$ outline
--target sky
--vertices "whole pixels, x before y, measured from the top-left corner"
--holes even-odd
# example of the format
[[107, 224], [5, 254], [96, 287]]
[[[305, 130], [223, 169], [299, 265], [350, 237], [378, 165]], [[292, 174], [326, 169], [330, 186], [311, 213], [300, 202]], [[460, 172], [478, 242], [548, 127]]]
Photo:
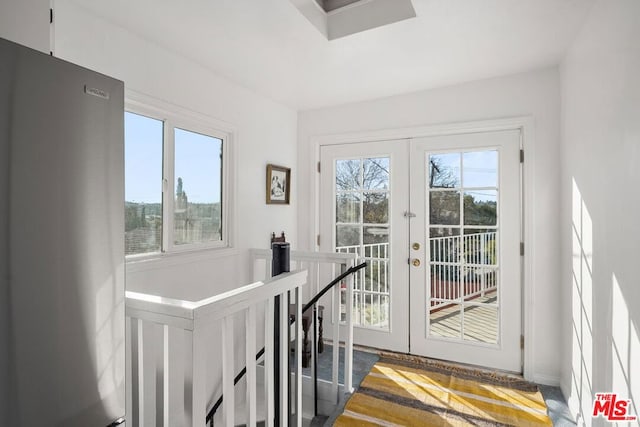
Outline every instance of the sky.
[[[163, 121], [127, 112], [125, 116], [125, 200], [133, 202], [154, 203], [161, 203], [162, 193], [163, 133]], [[183, 179], [183, 189], [187, 194], [189, 202], [200, 203], [220, 203], [220, 173], [222, 140], [208, 136], [175, 128], [175, 183], [170, 190], [174, 195], [178, 177]]]

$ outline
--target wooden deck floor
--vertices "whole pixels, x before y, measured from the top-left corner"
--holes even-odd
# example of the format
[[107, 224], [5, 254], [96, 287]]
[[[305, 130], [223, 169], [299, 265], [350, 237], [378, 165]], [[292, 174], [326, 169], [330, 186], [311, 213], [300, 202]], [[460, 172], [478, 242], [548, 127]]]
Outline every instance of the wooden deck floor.
[[[496, 343], [498, 334], [498, 308], [495, 304], [497, 295], [493, 292], [480, 298], [474, 299], [472, 303], [483, 303], [483, 305], [466, 305], [464, 311], [464, 316], [461, 312], [461, 306], [458, 304], [432, 311], [431, 315], [430, 335], [436, 337], [463, 338], [463, 340], [487, 343]], [[461, 323], [464, 318], [464, 327]]]

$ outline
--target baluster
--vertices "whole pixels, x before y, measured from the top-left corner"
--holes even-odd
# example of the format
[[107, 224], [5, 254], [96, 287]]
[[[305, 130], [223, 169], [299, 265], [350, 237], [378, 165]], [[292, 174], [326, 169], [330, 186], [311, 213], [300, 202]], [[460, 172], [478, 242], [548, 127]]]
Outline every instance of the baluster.
[[223, 424], [227, 427], [235, 427], [235, 409], [234, 374], [235, 370], [234, 365], [234, 321], [232, 316], [228, 316], [222, 319], [222, 392], [223, 396], [222, 411]]
[[251, 305], [245, 312], [246, 341], [245, 354], [246, 378], [247, 425], [251, 427], [255, 427], [257, 422], [256, 411], [257, 401], [256, 378], [256, 310], [254, 305]]
[[187, 366], [185, 370], [184, 387], [185, 419], [185, 425], [195, 427], [201, 427], [206, 416], [206, 353], [204, 335], [202, 329], [203, 325], [196, 320], [194, 320], [193, 330], [185, 330], [185, 359]]
[[[450, 264], [445, 265], [445, 280], [446, 286], [445, 290], [447, 298], [451, 299], [452, 295], [451, 293], [450, 274]], [[446, 244], [448, 253], [449, 255], [449, 262], [451, 262], [451, 246], [449, 241], [447, 240]]]
[[184, 378], [184, 355], [182, 351], [184, 342], [184, 330], [164, 325], [164, 392], [163, 415], [164, 426], [167, 427], [183, 424], [184, 418], [184, 390], [183, 386]]
[[265, 360], [264, 364], [265, 374], [265, 401], [266, 427], [274, 427], [274, 397], [275, 393], [274, 384], [274, 297], [270, 297], [267, 301], [265, 307]]
[[341, 304], [340, 298], [341, 296], [341, 283], [339, 283], [332, 288], [333, 302], [332, 314], [333, 320], [332, 337], [333, 341], [332, 346], [332, 389], [332, 394], [335, 398], [335, 403], [337, 404], [339, 400], [338, 389], [338, 378], [339, 356], [339, 332], [341, 312], [340, 314]]
[[162, 426], [169, 427], [170, 405], [169, 395], [170, 391], [169, 387], [170, 383], [169, 374], [170, 376], [169, 345], [169, 329], [168, 325], [162, 325], [162, 391], [163, 389], [162, 398]]
[[[135, 360], [137, 359], [137, 341], [133, 337], [134, 333], [133, 329], [138, 321], [126, 314], [125, 321], [125, 349], [131, 349], [125, 353], [125, 371], [131, 374], [125, 376], [125, 394], [126, 398], [125, 405], [125, 412], [132, 421], [132, 425], [136, 418], [135, 415], [137, 412], [137, 403], [136, 398], [134, 395], [134, 387], [135, 379], [137, 376], [137, 369]], [[136, 406], [134, 411], [134, 401]], [[137, 389], [135, 394], [137, 397]], [[134, 367], [136, 371], [134, 373]]]
[[142, 362], [143, 353], [142, 340], [142, 319], [131, 318], [131, 373], [132, 403], [131, 420], [134, 425], [142, 426], [141, 422], [143, 418], [141, 414], [145, 410], [142, 406], [142, 400], [144, 396]]
[[302, 427], [302, 356], [302, 325], [303, 321], [302, 316], [302, 291], [299, 286], [295, 288], [295, 305], [296, 315], [295, 330], [295, 357], [296, 355], [295, 364], [295, 425], [298, 427]]
[[[353, 289], [354, 275], [352, 274], [347, 278], [346, 301], [346, 326], [345, 349], [344, 383], [345, 387], [345, 392], [350, 393], [353, 391], [352, 382], [353, 350], [353, 302], [352, 304], [353, 296]], [[354, 267], [354, 262], [352, 261], [348, 267]]]
[[156, 343], [154, 340], [154, 324], [140, 319], [137, 323], [137, 371], [138, 393], [138, 422], [140, 426], [152, 425], [156, 425]]
[[280, 416], [279, 425], [283, 427], [288, 427], [290, 414], [288, 397], [289, 395], [289, 383], [290, 379], [289, 362], [290, 355], [288, 338], [290, 329], [289, 324], [289, 303], [288, 292], [285, 292], [280, 295], [280, 301], [281, 301], [279, 314], [280, 324], [279, 338], [280, 356], [279, 361], [280, 365], [279, 370], [280, 395], [278, 396], [279, 412]]

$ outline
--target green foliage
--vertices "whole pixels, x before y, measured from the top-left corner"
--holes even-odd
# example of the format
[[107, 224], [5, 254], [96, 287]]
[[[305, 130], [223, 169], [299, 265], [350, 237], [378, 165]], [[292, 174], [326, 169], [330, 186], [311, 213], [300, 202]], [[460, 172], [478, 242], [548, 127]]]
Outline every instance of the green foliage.
[[497, 213], [497, 205], [495, 201], [487, 201], [477, 200], [471, 195], [464, 195], [464, 206], [465, 224], [476, 225], [496, 225]]

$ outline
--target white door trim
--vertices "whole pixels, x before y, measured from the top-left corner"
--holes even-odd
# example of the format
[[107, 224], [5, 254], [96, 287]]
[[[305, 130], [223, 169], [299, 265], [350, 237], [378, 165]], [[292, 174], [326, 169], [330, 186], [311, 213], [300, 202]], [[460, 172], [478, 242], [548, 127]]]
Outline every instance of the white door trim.
[[[398, 139], [403, 139], [460, 133], [468, 133], [498, 130], [520, 129], [522, 137], [521, 147], [525, 150], [525, 162], [523, 166], [523, 186], [522, 193], [523, 201], [522, 218], [525, 253], [523, 260], [523, 328], [524, 336], [523, 377], [528, 380], [534, 380], [534, 356], [535, 331], [533, 324], [533, 312], [534, 302], [533, 285], [535, 281], [534, 267], [536, 258], [534, 225], [536, 221], [533, 205], [536, 193], [533, 169], [535, 154], [535, 125], [533, 116], [514, 117], [490, 120], [438, 124], [415, 127], [352, 132], [337, 134], [311, 136], [310, 141], [313, 154], [309, 158], [308, 170], [315, 171], [320, 158], [320, 146], [327, 145]], [[315, 179], [311, 179], [309, 190], [315, 205], [313, 227], [310, 231], [310, 242], [316, 242], [316, 237], [319, 233], [319, 195], [320, 181], [319, 174], [315, 173]]]

